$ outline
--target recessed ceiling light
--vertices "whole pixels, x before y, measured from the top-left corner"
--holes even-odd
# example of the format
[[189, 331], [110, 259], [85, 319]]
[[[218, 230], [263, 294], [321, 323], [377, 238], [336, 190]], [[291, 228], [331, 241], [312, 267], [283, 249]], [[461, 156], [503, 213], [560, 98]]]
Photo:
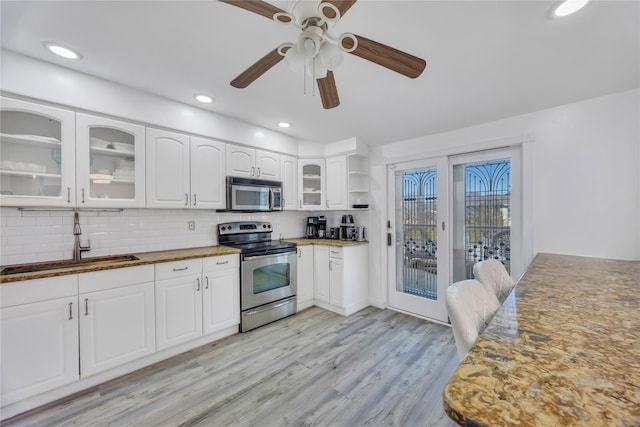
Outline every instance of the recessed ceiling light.
[[207, 103], [205, 104], [211, 103], [215, 100], [214, 99], [208, 96], [200, 94], [195, 95], [195, 97], [196, 100], [202, 103]]
[[61, 46], [58, 44], [50, 42], [44, 42], [43, 44], [45, 48], [46, 48], [51, 52], [61, 57], [68, 59], [81, 59], [82, 55], [68, 48]]
[[587, 4], [589, 0], [566, 0], [560, 4], [554, 11], [554, 16], [559, 17], [564, 17], [572, 14], [583, 8]]
[[281, 121], [277, 123], [278, 126], [282, 128], [287, 128], [291, 127], [291, 123], [283, 121]]

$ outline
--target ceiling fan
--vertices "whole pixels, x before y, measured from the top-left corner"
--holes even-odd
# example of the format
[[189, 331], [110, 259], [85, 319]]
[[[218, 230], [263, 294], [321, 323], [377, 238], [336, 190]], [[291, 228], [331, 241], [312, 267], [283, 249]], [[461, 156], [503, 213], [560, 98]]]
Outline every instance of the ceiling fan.
[[289, 13], [263, 0], [219, 0], [281, 23], [295, 25], [302, 31], [295, 43], [284, 43], [264, 56], [230, 82], [232, 86], [238, 88], [245, 88], [283, 59], [295, 70], [302, 64], [316, 80], [323, 107], [327, 110], [336, 107], [340, 104], [333, 70], [342, 62], [342, 52], [350, 53], [411, 78], [417, 78], [427, 66], [425, 60], [380, 43], [351, 33], [345, 33], [336, 38], [328, 31], [358, 0], [321, 0], [320, 2], [305, 0], [292, 1]]

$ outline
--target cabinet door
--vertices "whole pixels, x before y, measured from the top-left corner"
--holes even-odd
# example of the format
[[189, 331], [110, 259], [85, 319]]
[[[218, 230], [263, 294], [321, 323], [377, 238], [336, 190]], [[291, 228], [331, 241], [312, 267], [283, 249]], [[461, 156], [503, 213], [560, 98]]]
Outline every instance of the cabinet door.
[[154, 290], [153, 283], [137, 284], [103, 291], [80, 294], [80, 344], [81, 374], [83, 378], [117, 366], [155, 352], [155, 333]]
[[191, 189], [191, 207], [205, 209], [220, 209], [226, 207], [225, 168], [225, 144], [222, 142], [204, 138], [192, 136], [190, 145]]
[[2, 157], [0, 164], [0, 202], [2, 206], [75, 206], [75, 116], [74, 112], [23, 101], [0, 97], [0, 121], [2, 125], [0, 136], [0, 150]]
[[303, 304], [314, 299], [314, 245], [297, 246], [298, 253], [297, 268], [297, 301], [299, 309], [307, 307]]
[[298, 177], [299, 209], [326, 210], [325, 197], [325, 163], [324, 159], [316, 159], [306, 160], [299, 159], [298, 164]]
[[343, 277], [343, 260], [338, 258], [329, 258], [329, 263], [330, 302], [333, 306], [344, 307], [343, 288], [344, 284]]
[[202, 336], [202, 285], [201, 274], [156, 281], [155, 293], [156, 301], [156, 341], [158, 350], [166, 348], [195, 339]]
[[314, 260], [314, 299], [323, 302], [330, 303], [330, 281], [329, 258], [329, 246], [324, 246], [316, 245], [313, 250]]
[[248, 178], [256, 178], [255, 157], [255, 150], [253, 149], [231, 145], [227, 145], [226, 150], [226, 173], [228, 176], [232, 176]]
[[3, 406], [29, 397], [73, 382], [79, 379], [78, 347], [78, 325], [77, 296], [21, 305], [0, 309], [1, 329], [1, 399]]
[[255, 161], [256, 170], [255, 177], [259, 179], [272, 180], [281, 181], [281, 164], [280, 155], [275, 153], [260, 150], [256, 150], [256, 163]]
[[147, 128], [146, 133], [146, 206], [158, 208], [184, 208], [190, 206], [190, 195], [189, 136], [182, 134]]
[[208, 334], [240, 323], [239, 278], [239, 268], [234, 268], [225, 270], [205, 272], [203, 275], [204, 284], [203, 299], [203, 326], [204, 334]]
[[283, 185], [283, 210], [298, 210], [298, 177], [297, 158], [290, 156], [281, 155], [281, 177]]
[[344, 210], [348, 209], [347, 174], [346, 155], [329, 158], [326, 160], [326, 184], [327, 182], [326, 194], [327, 200], [326, 205], [327, 209], [334, 210]]
[[76, 117], [77, 202], [80, 207], [145, 207], [144, 183], [145, 179], [145, 130], [143, 126], [91, 115], [78, 113]]

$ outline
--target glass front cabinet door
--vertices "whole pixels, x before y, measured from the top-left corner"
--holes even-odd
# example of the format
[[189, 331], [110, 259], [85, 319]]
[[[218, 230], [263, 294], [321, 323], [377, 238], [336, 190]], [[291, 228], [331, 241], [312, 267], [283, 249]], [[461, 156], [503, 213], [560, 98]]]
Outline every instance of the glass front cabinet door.
[[144, 178], [145, 174], [144, 149], [145, 126], [92, 115], [76, 113], [76, 161], [77, 183], [76, 198], [78, 207], [145, 207], [145, 200]]
[[74, 112], [0, 96], [0, 203], [4, 206], [75, 206], [75, 141]]

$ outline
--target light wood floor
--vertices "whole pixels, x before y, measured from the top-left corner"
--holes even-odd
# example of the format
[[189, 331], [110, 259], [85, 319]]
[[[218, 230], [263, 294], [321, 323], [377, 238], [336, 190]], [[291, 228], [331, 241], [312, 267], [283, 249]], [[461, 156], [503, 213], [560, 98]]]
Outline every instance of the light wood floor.
[[456, 426], [443, 412], [441, 391], [458, 364], [451, 328], [392, 311], [369, 308], [347, 318], [313, 307], [286, 319], [244, 334], [237, 334], [98, 386], [72, 399], [58, 403], [46, 409], [37, 409], [5, 425], [64, 426], [227, 426], [280, 426], [315, 425], [338, 426]]

